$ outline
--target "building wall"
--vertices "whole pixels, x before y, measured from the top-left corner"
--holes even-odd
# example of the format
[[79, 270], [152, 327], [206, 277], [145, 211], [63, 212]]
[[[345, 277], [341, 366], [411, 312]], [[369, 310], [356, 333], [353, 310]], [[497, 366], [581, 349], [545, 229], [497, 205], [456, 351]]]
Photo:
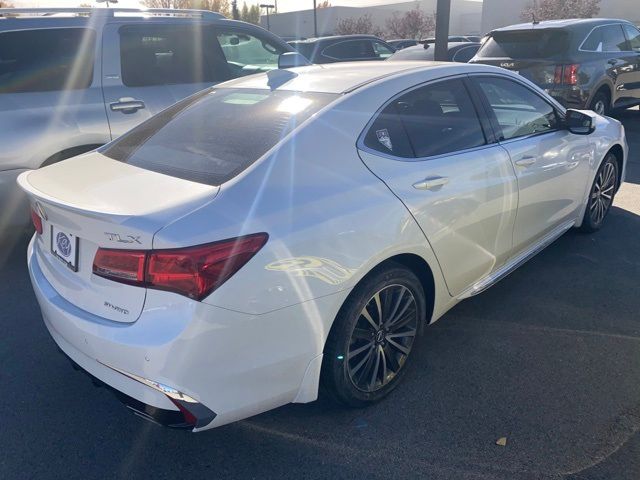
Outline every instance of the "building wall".
[[[366, 14], [370, 15], [374, 24], [384, 29], [386, 20], [392, 16], [394, 12], [402, 13], [418, 6], [426, 13], [435, 13], [437, 0], [420, 0], [388, 5], [365, 7], [333, 7], [318, 9], [317, 14], [318, 32], [320, 36], [333, 34], [338, 23], [341, 19], [361, 17]], [[313, 9], [271, 15], [269, 18], [270, 30], [281, 36], [310, 37], [314, 36], [313, 15]], [[470, 0], [452, 0], [450, 27], [450, 34], [474, 34], [480, 32], [482, 12], [482, 2]], [[261, 19], [262, 26], [266, 28], [268, 23], [264, 14]]]
[[[531, 3], [532, 0], [484, 0], [484, 5], [482, 15], [482, 24], [481, 28], [482, 32], [487, 32], [495, 28], [506, 26], [522, 22], [520, 15], [525, 6]], [[629, 20], [640, 25], [640, 1], [636, 0], [602, 0], [600, 4], [600, 12], [599, 17], [614, 18], [619, 18]]]

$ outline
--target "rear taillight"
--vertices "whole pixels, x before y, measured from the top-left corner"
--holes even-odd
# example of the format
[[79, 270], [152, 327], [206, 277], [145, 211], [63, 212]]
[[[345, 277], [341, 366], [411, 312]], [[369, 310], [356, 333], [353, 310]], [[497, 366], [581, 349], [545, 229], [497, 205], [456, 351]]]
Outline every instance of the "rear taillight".
[[578, 81], [578, 73], [579, 65], [575, 64], [565, 65], [564, 70], [563, 80], [565, 84], [570, 85], [577, 85]]
[[31, 219], [36, 231], [39, 235], [43, 233], [43, 226], [41, 217], [40, 217], [36, 211], [32, 208], [31, 211]]
[[265, 232], [198, 246], [178, 249], [146, 251], [99, 249], [94, 260], [93, 271], [96, 275], [115, 281], [151, 288], [171, 291], [199, 300], [207, 296], [232, 276], [254, 256], [264, 245], [269, 237]]
[[556, 84], [577, 85], [578, 81], [579, 64], [571, 64], [569, 65], [556, 65], [554, 75], [554, 83]]
[[109, 249], [98, 249], [95, 256], [93, 266], [93, 273], [99, 276], [124, 283], [136, 285], [142, 285], [144, 282], [145, 264], [147, 255], [145, 251]]

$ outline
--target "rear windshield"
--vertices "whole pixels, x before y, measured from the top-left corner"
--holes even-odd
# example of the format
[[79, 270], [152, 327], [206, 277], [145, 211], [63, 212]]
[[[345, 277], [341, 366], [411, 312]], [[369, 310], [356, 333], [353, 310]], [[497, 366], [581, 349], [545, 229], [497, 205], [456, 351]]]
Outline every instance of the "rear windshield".
[[492, 58], [535, 59], [541, 59], [560, 55], [566, 52], [568, 48], [568, 34], [564, 31], [544, 29], [542, 30], [493, 32], [477, 53], [477, 57]]
[[275, 91], [256, 89], [234, 89], [214, 88], [183, 101], [164, 111], [103, 148], [100, 152], [113, 159], [156, 172], [196, 182], [212, 185], [219, 185], [230, 180], [257, 160], [298, 125], [336, 98], [336, 94]]
[[288, 44], [308, 59], [312, 59], [315, 50], [317, 46], [317, 43], [305, 42], [291, 42]]

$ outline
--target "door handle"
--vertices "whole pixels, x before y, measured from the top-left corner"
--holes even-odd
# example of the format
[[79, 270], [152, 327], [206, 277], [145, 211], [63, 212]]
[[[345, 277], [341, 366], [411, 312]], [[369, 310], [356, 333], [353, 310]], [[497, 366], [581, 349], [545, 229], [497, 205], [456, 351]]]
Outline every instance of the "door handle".
[[536, 158], [531, 156], [527, 156], [515, 161], [516, 166], [527, 167], [531, 166], [536, 163]]
[[433, 190], [446, 185], [449, 181], [448, 177], [435, 176], [431, 176], [433, 177], [428, 177], [421, 181], [414, 183], [413, 187], [420, 190]]
[[123, 97], [116, 102], [110, 103], [110, 109], [113, 111], [121, 111], [124, 113], [132, 113], [140, 109], [145, 108], [145, 104], [143, 101], [139, 100], [129, 97]]

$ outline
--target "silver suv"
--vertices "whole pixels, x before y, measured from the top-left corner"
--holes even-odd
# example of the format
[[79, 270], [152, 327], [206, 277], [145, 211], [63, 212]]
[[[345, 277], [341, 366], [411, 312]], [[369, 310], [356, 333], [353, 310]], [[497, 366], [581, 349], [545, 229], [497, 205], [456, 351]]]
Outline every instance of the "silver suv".
[[0, 237], [28, 221], [28, 208], [25, 197], [17, 190], [15, 179], [24, 170], [38, 168], [94, 149], [108, 142], [177, 101], [215, 83], [241, 76], [277, 68], [280, 54], [293, 51], [283, 40], [257, 26], [227, 19], [214, 12], [189, 10], [78, 9], [0, 9], [0, 150]]

